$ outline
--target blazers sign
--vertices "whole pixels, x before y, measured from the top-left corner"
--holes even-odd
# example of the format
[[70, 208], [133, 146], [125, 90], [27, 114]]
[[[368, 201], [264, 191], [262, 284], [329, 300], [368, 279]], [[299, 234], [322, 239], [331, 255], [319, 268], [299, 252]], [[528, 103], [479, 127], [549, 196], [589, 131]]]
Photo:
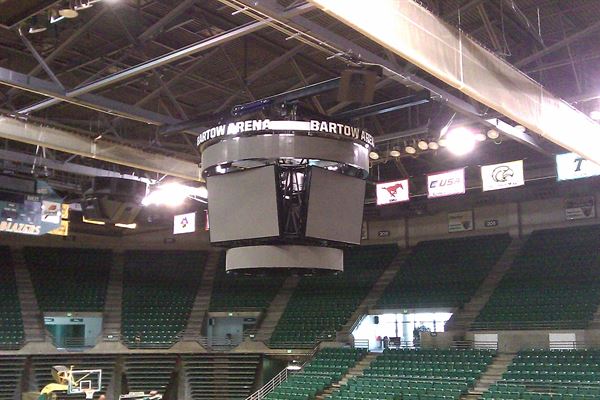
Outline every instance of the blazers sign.
[[428, 193], [428, 198], [434, 198], [466, 193], [465, 192], [465, 170], [463, 168], [435, 174], [427, 175]]
[[557, 173], [559, 181], [566, 180], [584, 178], [600, 175], [600, 167], [599, 165], [585, 159], [575, 153], [566, 153], [562, 154], [556, 155]]
[[410, 200], [409, 199], [409, 191], [408, 180], [399, 180], [401, 181], [396, 181], [384, 183], [378, 183], [376, 187], [377, 205], [391, 204]]
[[524, 185], [523, 160], [514, 161], [498, 164], [482, 166], [481, 168], [481, 172], [483, 191], [489, 191], [515, 187]]

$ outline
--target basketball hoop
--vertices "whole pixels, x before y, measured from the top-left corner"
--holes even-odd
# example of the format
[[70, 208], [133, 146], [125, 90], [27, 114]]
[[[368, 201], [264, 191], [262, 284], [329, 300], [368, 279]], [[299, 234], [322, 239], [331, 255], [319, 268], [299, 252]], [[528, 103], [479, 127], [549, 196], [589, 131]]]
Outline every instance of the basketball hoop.
[[95, 395], [95, 390], [93, 389], [84, 389], [81, 391], [85, 394], [85, 398], [90, 400], [93, 399], [94, 393]]

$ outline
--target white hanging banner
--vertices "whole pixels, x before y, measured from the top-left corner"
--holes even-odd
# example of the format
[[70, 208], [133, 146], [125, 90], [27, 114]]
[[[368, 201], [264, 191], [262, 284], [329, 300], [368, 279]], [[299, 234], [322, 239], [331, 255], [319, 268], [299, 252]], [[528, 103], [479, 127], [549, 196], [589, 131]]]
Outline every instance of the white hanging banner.
[[575, 153], [565, 153], [556, 155], [557, 173], [559, 181], [591, 177], [600, 175], [600, 165], [588, 160], [587, 160]]
[[390, 204], [407, 201], [409, 200], [409, 184], [408, 179], [404, 180], [382, 183], [378, 183], [376, 187], [377, 205], [381, 205]]
[[427, 176], [428, 188], [428, 198], [434, 198], [460, 194], [464, 194], [466, 190], [465, 181], [465, 169], [463, 168], [430, 175]]
[[176, 234], [191, 233], [195, 232], [196, 224], [196, 212], [184, 214], [174, 216], [174, 226], [173, 233]]
[[523, 160], [518, 160], [504, 163], [482, 166], [481, 168], [481, 172], [483, 191], [489, 191], [510, 188], [525, 185], [524, 177]]

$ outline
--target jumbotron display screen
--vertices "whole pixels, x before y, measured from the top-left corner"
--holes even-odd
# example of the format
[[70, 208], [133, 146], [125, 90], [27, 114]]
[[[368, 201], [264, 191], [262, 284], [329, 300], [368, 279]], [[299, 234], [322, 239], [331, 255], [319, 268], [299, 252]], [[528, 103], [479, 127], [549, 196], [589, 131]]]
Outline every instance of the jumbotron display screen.
[[310, 186], [308, 200], [308, 208], [306, 224], [306, 237], [315, 238], [353, 244], [360, 244], [366, 182], [360, 179], [343, 175], [333, 171], [312, 167], [310, 175]]
[[277, 237], [280, 233], [278, 210], [278, 197], [276, 173], [274, 165], [237, 172], [207, 177], [207, 186], [209, 194], [209, 210], [210, 240], [214, 243], [238, 240]]

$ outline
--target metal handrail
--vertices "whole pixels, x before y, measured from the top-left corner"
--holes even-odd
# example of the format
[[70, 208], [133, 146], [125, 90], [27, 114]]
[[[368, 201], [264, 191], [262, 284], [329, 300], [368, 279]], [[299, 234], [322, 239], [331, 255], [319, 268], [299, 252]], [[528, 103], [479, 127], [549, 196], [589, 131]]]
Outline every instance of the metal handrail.
[[579, 320], [562, 320], [560, 321], [493, 321], [487, 322], [477, 321], [472, 323], [470, 327], [471, 330], [521, 330], [530, 329], [534, 330], [541, 329], [584, 329], [581, 325], [583, 321]]
[[246, 400], [260, 400], [267, 396], [271, 392], [280, 385], [288, 379], [289, 372], [287, 366], [268, 382], [255, 392], [246, 398]]

